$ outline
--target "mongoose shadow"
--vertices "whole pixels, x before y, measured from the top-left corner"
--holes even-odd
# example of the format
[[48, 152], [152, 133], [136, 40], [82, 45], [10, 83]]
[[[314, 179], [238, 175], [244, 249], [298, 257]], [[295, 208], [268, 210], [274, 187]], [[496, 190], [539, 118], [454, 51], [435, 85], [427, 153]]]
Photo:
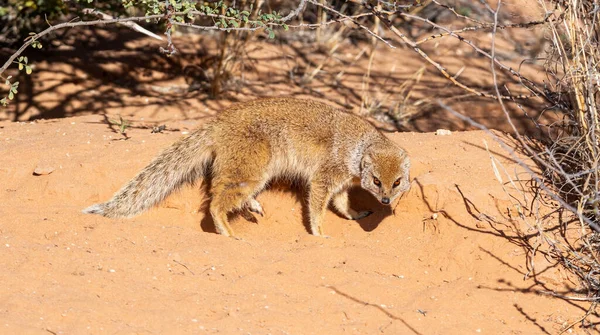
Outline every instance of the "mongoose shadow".
[[[359, 220], [346, 220], [350, 222], [356, 222], [366, 232], [370, 232], [376, 229], [382, 220], [393, 213], [391, 206], [384, 206], [368, 192], [358, 187], [353, 187], [349, 193], [350, 203], [351, 207], [358, 211], [368, 210], [374, 212], [370, 215]], [[307, 200], [308, 188], [300, 182], [288, 182], [279, 180], [275, 180], [268, 185], [263, 192], [276, 191], [292, 195], [297, 203], [300, 203], [302, 212], [302, 223], [306, 231], [310, 234], [310, 223], [309, 208]], [[204, 232], [217, 233], [214, 223], [209, 211], [210, 199], [206, 199], [200, 206], [198, 212], [205, 214], [200, 222], [200, 227]], [[239, 216], [252, 223], [258, 224], [261, 218], [247, 210], [239, 210], [228, 214], [228, 218], [232, 219]], [[210, 178], [206, 178], [201, 187], [201, 191], [205, 194], [210, 194]], [[330, 203], [329, 209], [339, 217], [343, 219]]]
[[367, 191], [359, 187], [353, 187], [349, 193], [351, 207], [359, 211], [366, 210], [372, 211], [372, 214], [364, 218], [355, 220], [365, 232], [370, 232], [376, 229], [384, 218], [393, 214], [393, 207], [383, 205]]

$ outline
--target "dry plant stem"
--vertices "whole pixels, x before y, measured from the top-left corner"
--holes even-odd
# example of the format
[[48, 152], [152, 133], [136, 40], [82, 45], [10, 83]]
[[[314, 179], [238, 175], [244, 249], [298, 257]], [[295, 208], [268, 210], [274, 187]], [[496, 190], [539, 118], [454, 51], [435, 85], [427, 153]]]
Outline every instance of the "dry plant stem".
[[[418, 45], [422, 44], [435, 39], [453, 35], [465, 32], [493, 29], [493, 25], [486, 23], [482, 25], [466, 27], [461, 29], [451, 31], [429, 36], [415, 42]], [[524, 23], [520, 23], [504, 25], [498, 25], [496, 29], [526, 28], [530, 28], [539, 25], [549, 23], [554, 23], [560, 20], [551, 20], [549, 15], [546, 19], [542, 20], [528, 22]]]
[[456, 16], [465, 20], [469, 21], [474, 22], [481, 25], [485, 24], [484, 22], [480, 21], [477, 20], [464, 15], [462, 15], [456, 12], [454, 8], [444, 4], [442, 4], [437, 0], [432, 0], [435, 4], [439, 6], [447, 9], [453, 13]]
[[549, 291], [539, 291], [539, 293], [549, 295], [563, 299], [567, 300], [578, 301], [592, 302], [596, 302], [600, 301], [600, 297], [580, 297], [570, 296], [564, 295]]
[[371, 46], [371, 52], [369, 57], [369, 61], [367, 69], [367, 73], [363, 77], [363, 81], [362, 86], [363, 92], [361, 100], [361, 114], [365, 114], [365, 111], [369, 113], [370, 108], [366, 107], [371, 103], [369, 95], [369, 87], [370, 75], [373, 63], [374, 58], [376, 53], [376, 48], [377, 44], [375, 40]]
[[[553, 176], [558, 176], [553, 181], [555, 186], [567, 196], [578, 196], [576, 215], [580, 218], [581, 239], [590, 251], [586, 256], [593, 257], [596, 266], [600, 265], [593, 251], [598, 249], [591, 245], [586, 237], [588, 230], [582, 217], [593, 216], [596, 220], [600, 219], [598, 182], [599, 178], [598, 165], [600, 158], [598, 138], [596, 132], [600, 131], [598, 126], [597, 93], [598, 64], [600, 57], [597, 47], [597, 35], [600, 30], [597, 1], [573, 1], [556, 2], [554, 10], [560, 10], [564, 19], [561, 25], [551, 25], [552, 42], [556, 53], [552, 59], [560, 68], [553, 73], [548, 70], [556, 79], [556, 91], [564, 92], [569, 101], [561, 107], [571, 119], [570, 129], [565, 132], [563, 137], [555, 138], [553, 148], [546, 151], [548, 160], [552, 165]], [[539, 0], [540, 5], [546, 10], [545, 1]], [[569, 170], [575, 173], [565, 173], [563, 166]]]
[[[397, 36], [405, 43], [411, 47], [415, 51], [423, 58], [437, 69], [450, 81], [457, 86], [465, 90], [478, 96], [496, 99], [496, 95], [486, 93], [478, 91], [467, 86], [456, 80], [454, 76], [450, 75], [446, 69], [432, 59], [412, 41], [397, 29], [391, 22], [391, 21], [380, 12], [375, 9], [372, 5], [364, 1], [361, 3], [375, 15], [373, 16], [379, 17], [384, 24]], [[502, 96], [503, 99], [510, 100], [514, 100], [514, 97], [508, 96]]]
[[583, 321], [584, 320], [594, 311], [597, 305], [597, 302], [594, 302], [590, 307], [586, 313], [586, 314], [581, 317], [581, 318], [574, 322], [569, 325], [558, 334], [558, 335], [562, 335], [563, 334], [573, 327], [578, 323]]
[[[74, 22], [66, 22], [52, 26], [29, 38], [25, 42], [15, 53], [13, 53], [0, 69], [0, 77], [19, 55], [21, 55], [25, 49], [31, 45], [36, 40], [54, 31], [66, 28], [71, 28], [81, 26], [89, 26], [111, 24], [160, 19], [164, 19], [166, 14], [173, 16], [183, 16], [189, 13], [176, 12], [153, 15], [105, 20], [82, 21]], [[223, 31], [246, 30], [253, 31], [263, 29], [263, 27], [249, 28], [240, 27], [236, 28], [228, 28], [212, 26], [200, 26], [189, 24], [183, 24], [171, 19], [168, 21], [173, 25], [187, 26], [192, 28], [204, 30], [219, 30]], [[308, 0], [301, 0], [299, 5], [287, 15], [280, 20], [276, 24], [272, 23], [270, 25], [279, 25], [288, 21], [297, 16], [305, 6]], [[201, 16], [216, 17], [221, 18], [221, 15], [208, 15], [198, 11], [192, 11], [193, 15]], [[228, 17], [222, 17], [228, 19], [235, 19]]]
[[306, 0], [312, 4], [321, 7], [326, 10], [330, 12], [335, 14], [343, 19], [350, 20], [354, 23], [361, 29], [365, 31], [370, 35], [377, 39], [377, 40], [381, 41], [393, 49], [396, 49], [396, 46], [393, 45], [388, 41], [384, 39], [356, 20], [351, 17], [341, 13], [334, 9], [323, 4], [318, 3], [314, 0]]
[[317, 7], [317, 21], [319, 25], [319, 28], [317, 28], [316, 33], [316, 40], [318, 43], [321, 42], [321, 37], [322, 33], [321, 24], [326, 21], [326, 12], [324, 12], [323, 7], [325, 0], [318, 0], [318, 4], [322, 5]]
[[82, 21], [74, 22], [66, 22], [52, 26], [46, 29], [30, 38], [26, 39], [25, 43], [14, 53], [13, 53], [0, 69], [0, 74], [1, 76], [4, 72], [23, 51], [28, 47], [36, 40], [56, 30], [81, 26], [91, 26], [96, 25], [120, 23], [155, 19], [159, 19], [165, 16], [161, 14], [159, 15], [155, 15], [140, 17], [121, 18], [117, 19], [107, 20]]
[[[409, 10], [405, 9], [404, 10], [411, 13], [411, 14], [416, 15], [419, 13], [434, 1], [432, 0], [426, 0], [426, 1], [421, 3], [421, 6], [416, 7]], [[397, 10], [395, 7], [393, 8], [396, 10]], [[381, 1], [378, 2], [381, 3]]]
[[299, 14], [304, 8], [305, 7], [308, 0], [301, 0], [300, 4], [292, 11], [286, 16], [281, 19], [280, 22], [286, 22], [299, 15]]
[[[523, 147], [527, 150], [532, 157], [536, 156], [531, 149], [523, 140], [512, 120], [504, 104], [503, 98], [500, 92], [497, 81], [497, 76], [495, 67], [497, 63], [495, 60], [495, 40], [498, 22], [498, 14], [501, 8], [502, 0], [498, 0], [497, 8], [494, 12], [494, 27], [492, 32], [491, 51], [491, 62], [490, 64], [496, 96], [504, 114], [516, 137], [520, 142]], [[573, 213], [578, 215], [581, 221], [586, 221], [596, 232], [600, 232], [600, 226], [588, 218], [583, 216], [581, 212], [567, 203], [557, 195], [550, 191], [536, 175], [527, 167], [526, 171], [532, 176], [541, 188], [564, 207]], [[514, 154], [511, 148], [511, 156]], [[523, 163], [519, 161], [520, 165]]]
[[[522, 84], [536, 95], [543, 96], [546, 100], [550, 101], [550, 98], [546, 96], [544, 92], [533, 82], [526, 78], [516, 71], [500, 62], [494, 57], [475, 45], [472, 41], [468, 40], [445, 27], [439, 25], [427, 19], [403, 13], [399, 13], [399, 15], [424, 22], [438, 29], [445, 31], [449, 35], [468, 45], [478, 53], [489, 58], [500, 67], [515, 76], [518, 77]], [[518, 96], [502, 96], [503, 99], [509, 100], [530, 98], [532, 96], [526, 96], [520, 95]], [[497, 25], [493, 25], [493, 35], [495, 35], [497, 29]], [[418, 46], [418, 44], [413, 42], [414, 46], [413, 48]]]
[[221, 42], [219, 48], [218, 62], [216, 67], [214, 70], [214, 77], [211, 84], [211, 97], [217, 97], [221, 91], [222, 87], [221, 82], [221, 78], [223, 74], [224, 69], [225, 57], [226, 57], [229, 43], [230, 33], [225, 31], [222, 36]]
[[[463, 115], [455, 111], [450, 107], [446, 105], [442, 102], [438, 101], [439, 105], [462, 120], [486, 132], [508, 152], [511, 157], [528, 173], [541, 189], [564, 208], [568, 210], [579, 217], [580, 221], [588, 224], [595, 232], [600, 232], [600, 226], [590, 219], [582, 215], [582, 212], [569, 204], [559, 196], [550, 190], [538, 176], [520, 159], [516, 155], [513, 149], [509, 147], [486, 127]], [[497, 63], [494, 61], [495, 57], [495, 41], [498, 13], [501, 6], [501, 0], [499, 0], [497, 9], [494, 13], [494, 28], [492, 34], [491, 59], [490, 63], [496, 95], [495, 97], [499, 102], [507, 120], [517, 138], [532, 157], [537, 157], [524, 141], [518, 132], [504, 104], [503, 97], [500, 93], [497, 81], [495, 67]]]
[[[134, 22], [125, 22], [124, 25], [138, 32], [142, 33], [151, 37], [159, 40], [163, 40], [162, 37], [161, 37], [146, 29]], [[107, 20], [114, 19], [114, 17], [110, 15], [104, 13], [96, 9], [92, 9], [86, 8], [87, 9], [83, 9], [83, 13], [86, 14], [96, 15], [104, 20]], [[50, 25], [47, 20], [45, 21]]]
[[590, 219], [583, 216], [579, 215], [576, 208], [570, 205], [559, 196], [550, 190], [531, 168], [517, 156], [514, 150], [501, 140], [488, 128], [480, 123], [477, 122], [469, 117], [463, 115], [450, 107], [440, 100], [436, 101], [440, 106], [460, 119], [468, 123], [472, 126], [480, 129], [484, 131], [506, 151], [517, 164], [527, 172], [542, 190], [567, 210], [579, 216], [579, 218], [585, 222], [597, 232], [600, 232], [600, 226]]
[[516, 154], [514, 150], [507, 145], [496, 135], [488, 128], [483, 125], [464, 115], [455, 111], [449, 106], [445, 104], [440, 100], [437, 100], [437, 104], [460, 119], [468, 123], [472, 126], [484, 131], [496, 141], [511, 157], [517, 164], [527, 172], [542, 190], [563, 207], [569, 211], [577, 215], [594, 230], [600, 233], [600, 226], [588, 218], [581, 216], [576, 208], [567, 203], [559, 196], [550, 190], [530, 167], [521, 160]]
[[293, 28], [306, 28], [313, 29], [330, 25], [336, 23], [340, 23], [346, 21], [351, 21], [353, 22], [360, 18], [369, 16], [373, 16], [372, 13], [362, 13], [357, 15], [335, 18], [331, 19], [328, 21], [322, 23], [306, 24], [302, 23], [298, 24], [289, 24], [288, 27]]
[[[372, 30], [374, 32], [377, 34], [379, 33], [380, 25], [381, 25], [380, 20], [378, 17], [374, 17], [374, 20]], [[381, 11], [381, 4], [379, 1], [376, 6], [376, 8], [377, 10]], [[371, 40], [371, 41], [374, 47], [377, 41], [373, 36]]]

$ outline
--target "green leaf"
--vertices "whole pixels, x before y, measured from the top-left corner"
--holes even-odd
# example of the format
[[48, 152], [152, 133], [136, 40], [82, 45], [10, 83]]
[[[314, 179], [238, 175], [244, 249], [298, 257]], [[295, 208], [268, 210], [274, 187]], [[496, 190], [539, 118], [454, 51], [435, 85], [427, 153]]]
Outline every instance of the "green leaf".
[[32, 73], [32, 68], [30, 66], [26, 66], [26, 72], [28, 75]]
[[269, 31], [268, 35], [270, 39], [274, 39], [275, 35], [274, 31], [273, 30], [269, 30]]
[[28, 59], [25, 55], [23, 58], [24, 59], [24, 63], [27, 64], [28, 63]]
[[8, 97], [11, 101], [12, 100], [14, 99], [14, 95], [12, 91], [9, 91]]
[[23, 69], [24, 65], [23, 63], [18, 63], [18, 69], [21, 70]]

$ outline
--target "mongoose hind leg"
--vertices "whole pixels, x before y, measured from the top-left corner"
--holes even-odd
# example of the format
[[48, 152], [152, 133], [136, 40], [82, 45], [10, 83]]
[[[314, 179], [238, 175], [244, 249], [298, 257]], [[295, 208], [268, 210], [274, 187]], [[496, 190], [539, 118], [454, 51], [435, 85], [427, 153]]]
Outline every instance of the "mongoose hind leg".
[[349, 220], [358, 220], [366, 217], [372, 214], [372, 211], [364, 211], [358, 212], [350, 208], [349, 199], [349, 195], [347, 190], [342, 190], [333, 196], [332, 202], [334, 207], [338, 211], [341, 216]]
[[[211, 192], [212, 198], [210, 206], [210, 212], [214, 222], [216, 230], [220, 234], [227, 236], [233, 236], [233, 232], [229, 224], [227, 217], [227, 213], [235, 210], [244, 208], [247, 204], [249, 198], [253, 200], [253, 196], [261, 190], [265, 183], [261, 181], [239, 181], [239, 178], [214, 178]], [[262, 209], [256, 200], [252, 205], [258, 204], [258, 208]]]
[[254, 198], [265, 186], [268, 177], [265, 173], [270, 156], [269, 146], [267, 142], [262, 141], [258, 138], [253, 141], [240, 141], [236, 136], [230, 137], [225, 136], [220, 138], [223, 142], [233, 144], [220, 147], [216, 150], [212, 168], [212, 181], [211, 190], [212, 198], [210, 206], [210, 210], [217, 232], [227, 236], [232, 236], [233, 232], [229, 225], [227, 214], [232, 211], [249, 208], [262, 211], [262, 208]]

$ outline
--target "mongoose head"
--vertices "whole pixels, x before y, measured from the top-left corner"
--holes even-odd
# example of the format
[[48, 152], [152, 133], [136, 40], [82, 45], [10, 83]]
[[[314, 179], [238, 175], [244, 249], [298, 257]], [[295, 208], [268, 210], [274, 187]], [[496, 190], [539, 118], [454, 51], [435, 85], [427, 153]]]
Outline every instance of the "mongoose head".
[[410, 188], [409, 176], [410, 160], [405, 151], [398, 148], [392, 148], [394, 149], [370, 150], [365, 153], [361, 162], [361, 187], [373, 194], [382, 204], [389, 205], [399, 196], [405, 192]]

